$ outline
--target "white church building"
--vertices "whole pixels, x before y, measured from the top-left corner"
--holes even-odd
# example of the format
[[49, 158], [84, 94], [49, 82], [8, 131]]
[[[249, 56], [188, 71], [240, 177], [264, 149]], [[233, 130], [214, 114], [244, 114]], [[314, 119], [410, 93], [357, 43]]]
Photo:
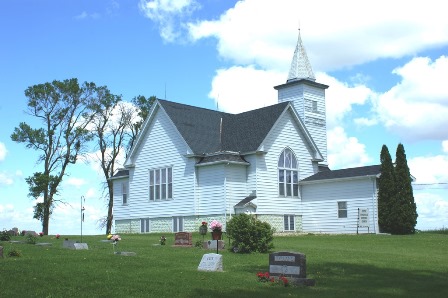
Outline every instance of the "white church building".
[[[271, 224], [277, 232], [350, 233], [363, 232], [378, 233], [377, 182], [380, 172], [380, 165], [334, 170], [330, 170], [327, 163], [327, 141], [325, 91], [329, 86], [317, 82], [299, 35], [289, 74], [286, 83], [274, 87], [278, 92], [278, 104], [238, 114], [231, 114], [159, 99], [155, 101], [136, 141], [124, 165], [112, 178], [114, 189], [113, 215], [116, 233], [187, 232], [197, 231], [202, 221], [220, 220], [223, 225], [235, 215], [241, 213], [249, 213]], [[361, 220], [358, 215], [363, 212]]]

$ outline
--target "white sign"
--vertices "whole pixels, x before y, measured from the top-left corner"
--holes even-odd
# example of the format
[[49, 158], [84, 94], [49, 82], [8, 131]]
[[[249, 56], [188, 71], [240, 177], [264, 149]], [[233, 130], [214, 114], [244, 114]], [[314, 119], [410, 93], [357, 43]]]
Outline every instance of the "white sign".
[[222, 256], [223, 255], [217, 254], [204, 254], [198, 268], [199, 271], [223, 271]]
[[358, 215], [359, 219], [358, 226], [361, 227], [369, 227], [369, 213], [368, 209], [359, 209], [359, 213]]

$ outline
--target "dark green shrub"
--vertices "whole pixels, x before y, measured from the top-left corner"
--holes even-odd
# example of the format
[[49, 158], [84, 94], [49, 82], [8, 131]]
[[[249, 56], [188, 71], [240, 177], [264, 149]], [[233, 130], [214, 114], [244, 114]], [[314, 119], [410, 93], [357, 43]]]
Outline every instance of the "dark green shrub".
[[16, 250], [15, 248], [13, 249], [12, 250], [8, 252], [8, 256], [11, 257], [21, 257], [22, 255], [22, 253], [18, 250]]
[[231, 244], [229, 248], [232, 251], [240, 253], [245, 253], [258, 252], [265, 253], [273, 248], [273, 238], [274, 230], [268, 223], [258, 220], [253, 216], [245, 214], [242, 214], [235, 216], [227, 223], [226, 230], [228, 237], [231, 238]]
[[31, 234], [26, 234], [26, 243], [31, 244], [36, 244], [37, 240], [37, 237]]
[[9, 233], [5, 230], [1, 232], [0, 235], [0, 241], [10, 241], [11, 237]]

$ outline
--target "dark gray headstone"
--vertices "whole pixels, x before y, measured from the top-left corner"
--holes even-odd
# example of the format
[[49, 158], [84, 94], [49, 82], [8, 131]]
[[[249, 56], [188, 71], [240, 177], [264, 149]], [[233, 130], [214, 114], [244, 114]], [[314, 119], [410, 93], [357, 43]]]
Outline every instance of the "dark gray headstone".
[[3, 258], [3, 246], [0, 246], [0, 258]]
[[291, 283], [310, 286], [315, 286], [315, 280], [306, 278], [306, 258], [305, 254], [296, 252], [277, 252], [269, 254], [269, 272], [270, 276], [277, 277], [283, 276], [289, 279]]
[[291, 252], [277, 252], [269, 254], [269, 274], [272, 276], [280, 276], [302, 278], [306, 278], [306, 257], [304, 254]]

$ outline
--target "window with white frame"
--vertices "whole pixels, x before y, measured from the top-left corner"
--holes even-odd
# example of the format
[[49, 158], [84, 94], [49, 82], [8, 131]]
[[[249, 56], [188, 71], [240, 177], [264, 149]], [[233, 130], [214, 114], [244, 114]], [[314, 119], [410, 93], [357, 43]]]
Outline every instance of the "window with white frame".
[[284, 215], [284, 231], [294, 231], [295, 229], [295, 216], [293, 215]]
[[342, 201], [338, 202], [338, 218], [347, 218], [347, 202], [345, 201]]
[[146, 233], [150, 232], [150, 220], [147, 218], [143, 219], [141, 219], [141, 233]]
[[123, 182], [122, 185], [122, 203], [123, 205], [127, 205], [128, 203], [128, 184], [127, 182]]
[[164, 200], [172, 199], [172, 167], [168, 168], [154, 169], [149, 171], [149, 199], [153, 201]]
[[298, 197], [298, 164], [295, 156], [292, 151], [287, 147], [281, 154], [278, 161], [278, 178], [279, 196], [292, 197]]
[[178, 232], [182, 232], [183, 230], [183, 217], [173, 217], [173, 231], [174, 233]]

